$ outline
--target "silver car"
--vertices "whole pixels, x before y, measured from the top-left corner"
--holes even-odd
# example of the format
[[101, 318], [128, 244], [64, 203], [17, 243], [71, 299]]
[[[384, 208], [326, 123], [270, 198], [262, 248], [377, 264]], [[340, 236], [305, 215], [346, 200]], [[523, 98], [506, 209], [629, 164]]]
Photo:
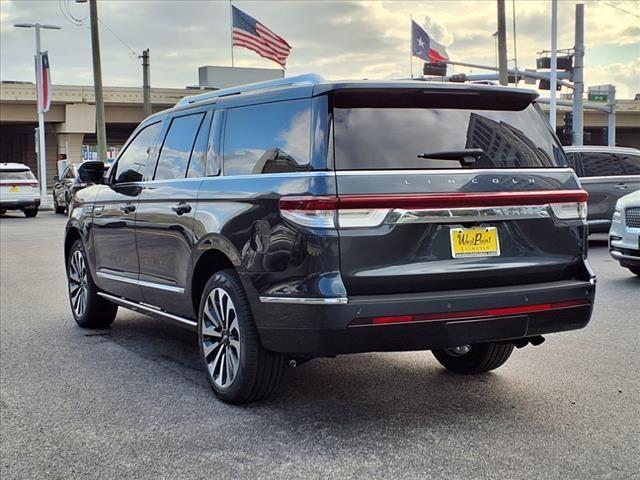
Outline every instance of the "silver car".
[[582, 186], [589, 193], [587, 213], [590, 233], [607, 232], [611, 225], [611, 220], [616, 202], [621, 197], [627, 194], [640, 189], [640, 150], [632, 148], [599, 146], [568, 146], [563, 148], [570, 164], [580, 178]]
[[620, 262], [621, 266], [627, 268], [636, 275], [640, 276], [640, 191], [636, 191], [619, 199], [616, 204], [612, 220], [612, 225], [609, 234], [609, 248], [611, 256]]

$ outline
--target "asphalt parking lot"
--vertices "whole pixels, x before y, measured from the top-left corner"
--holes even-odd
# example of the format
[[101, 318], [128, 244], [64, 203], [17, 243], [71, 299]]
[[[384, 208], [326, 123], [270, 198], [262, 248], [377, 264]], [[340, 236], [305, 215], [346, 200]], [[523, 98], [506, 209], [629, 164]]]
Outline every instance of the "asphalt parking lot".
[[404, 479], [453, 478], [638, 479], [640, 464], [640, 280], [609, 258], [604, 237], [591, 243], [590, 260], [599, 277], [595, 315], [585, 330], [549, 336], [543, 345], [516, 351], [505, 367], [484, 376], [465, 378], [444, 371], [428, 352], [359, 355], [316, 360], [289, 371], [273, 399], [247, 407], [224, 406], [212, 395], [198, 360], [195, 335], [181, 327], [121, 309], [111, 329], [91, 332], [77, 328], [69, 312], [61, 247], [65, 217], [42, 211], [36, 219], [26, 219], [21, 213], [0, 217], [0, 365], [1, 475], [3, 479], [221, 478], [238, 479], [271, 478], [400, 478]]

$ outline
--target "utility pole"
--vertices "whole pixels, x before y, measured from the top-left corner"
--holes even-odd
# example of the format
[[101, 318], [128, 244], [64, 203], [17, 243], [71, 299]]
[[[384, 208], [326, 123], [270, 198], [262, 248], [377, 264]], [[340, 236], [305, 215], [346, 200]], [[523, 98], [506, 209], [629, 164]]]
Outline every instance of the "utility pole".
[[616, 115], [615, 111], [616, 107], [615, 92], [615, 86], [610, 85], [608, 99], [608, 105], [610, 109], [610, 113], [608, 115], [608, 146], [615, 146], [616, 138]]
[[100, 52], [97, 4], [97, 0], [89, 0], [92, 50], [93, 65], [94, 87], [96, 118], [96, 130], [98, 154], [98, 159], [106, 163], [107, 159], [107, 152], [104, 104]]
[[149, 63], [149, 49], [145, 49], [142, 53], [143, 81], [143, 108], [144, 116], [147, 117], [152, 113], [151, 105], [150, 88]]
[[506, 26], [505, 0], [497, 0], [497, 12], [498, 16], [497, 20], [498, 26], [498, 49], [499, 71], [499, 81], [500, 85], [508, 85], [507, 60]]
[[[40, 190], [41, 206], [48, 206], [46, 163], [46, 147], [45, 134], [44, 111], [41, 109], [40, 100], [37, 100], [38, 126], [38, 167], [37, 171]], [[25, 28], [35, 28], [36, 52], [36, 87], [45, 88], [41, 85], [42, 79], [42, 68], [41, 51], [40, 30], [44, 29], [61, 30], [60, 26], [35, 23], [35, 24], [26, 23], [14, 24], [14, 27]], [[38, 98], [42, 93], [38, 92]]]
[[549, 121], [554, 133], [556, 132], [556, 107], [557, 73], [557, 0], [552, 0], [551, 7], [552, 7], [551, 20], [551, 54], [550, 77], [550, 100]]
[[573, 122], [574, 128], [573, 145], [583, 146], [583, 102], [584, 84], [583, 79], [584, 57], [585, 50], [584, 43], [584, 4], [576, 4], [575, 17], [575, 34], [573, 78], [574, 89], [573, 98]]

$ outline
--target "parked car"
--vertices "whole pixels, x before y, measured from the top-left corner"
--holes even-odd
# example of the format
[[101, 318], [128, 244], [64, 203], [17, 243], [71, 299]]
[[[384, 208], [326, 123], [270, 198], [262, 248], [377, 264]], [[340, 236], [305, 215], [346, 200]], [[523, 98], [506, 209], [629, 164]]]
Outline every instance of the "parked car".
[[544, 334], [582, 328], [591, 320], [596, 280], [586, 258], [586, 195], [535, 101], [537, 93], [528, 90], [479, 85], [414, 82], [325, 82], [315, 76], [301, 76], [213, 92], [183, 99], [173, 108], [149, 117], [133, 133], [104, 182], [101, 162], [87, 162], [79, 167], [79, 177], [95, 185], [77, 192], [66, 228], [65, 249], [71, 310], [79, 326], [104, 329], [114, 321], [118, 305], [196, 328], [202, 361], [214, 393], [225, 402], [244, 403], [266, 397], [278, 384], [285, 364], [294, 366], [314, 357], [369, 351], [432, 350], [437, 360], [451, 371], [474, 375], [494, 369], [506, 362], [515, 347], [542, 343]]
[[580, 178], [583, 188], [589, 193], [587, 213], [588, 213], [589, 233], [608, 232], [611, 225], [611, 220], [617, 200], [621, 197], [629, 193], [640, 189], [640, 150], [632, 148], [616, 147], [586, 146], [579, 147], [569, 146], [564, 148], [568, 161]]
[[36, 217], [40, 203], [40, 195], [39, 184], [35, 177], [28, 166], [23, 164], [6, 162], [0, 164], [0, 214], [5, 214], [7, 210], [22, 210], [26, 217]]
[[640, 189], [619, 199], [616, 204], [612, 220], [612, 225], [609, 234], [609, 248], [611, 256], [616, 260], [620, 262], [621, 266], [627, 268], [636, 275], [640, 276]]
[[[71, 164], [66, 167], [61, 176], [55, 176], [54, 179], [55, 183], [53, 189], [53, 200], [55, 213], [62, 214], [66, 213], [73, 199], [75, 192], [87, 186], [87, 184], [82, 182], [78, 179], [77, 172], [79, 164]], [[105, 164], [105, 176], [110, 168], [110, 164]]]
[[76, 180], [77, 164], [69, 164], [63, 171], [62, 175], [54, 177], [53, 196], [53, 202], [55, 213], [60, 214], [64, 214], [67, 210], [68, 205], [73, 197], [74, 190], [74, 185], [76, 185]]

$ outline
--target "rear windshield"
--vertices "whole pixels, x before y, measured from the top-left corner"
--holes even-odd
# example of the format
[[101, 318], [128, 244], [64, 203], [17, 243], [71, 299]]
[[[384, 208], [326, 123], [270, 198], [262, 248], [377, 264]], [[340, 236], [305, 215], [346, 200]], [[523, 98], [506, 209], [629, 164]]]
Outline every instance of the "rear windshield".
[[[567, 167], [567, 162], [561, 147], [549, 129], [538, 107], [531, 104], [521, 110], [506, 110], [447, 108], [412, 108], [404, 105], [400, 108], [385, 106], [381, 108], [358, 107], [352, 108], [334, 106], [335, 166], [340, 170], [386, 169], [500, 168], [534, 168]], [[497, 98], [494, 105], [501, 105]]]
[[31, 171], [27, 170], [18, 170], [20, 171], [14, 170], [15, 171], [9, 170], [0, 170], [0, 180], [31, 180], [36, 178]]

